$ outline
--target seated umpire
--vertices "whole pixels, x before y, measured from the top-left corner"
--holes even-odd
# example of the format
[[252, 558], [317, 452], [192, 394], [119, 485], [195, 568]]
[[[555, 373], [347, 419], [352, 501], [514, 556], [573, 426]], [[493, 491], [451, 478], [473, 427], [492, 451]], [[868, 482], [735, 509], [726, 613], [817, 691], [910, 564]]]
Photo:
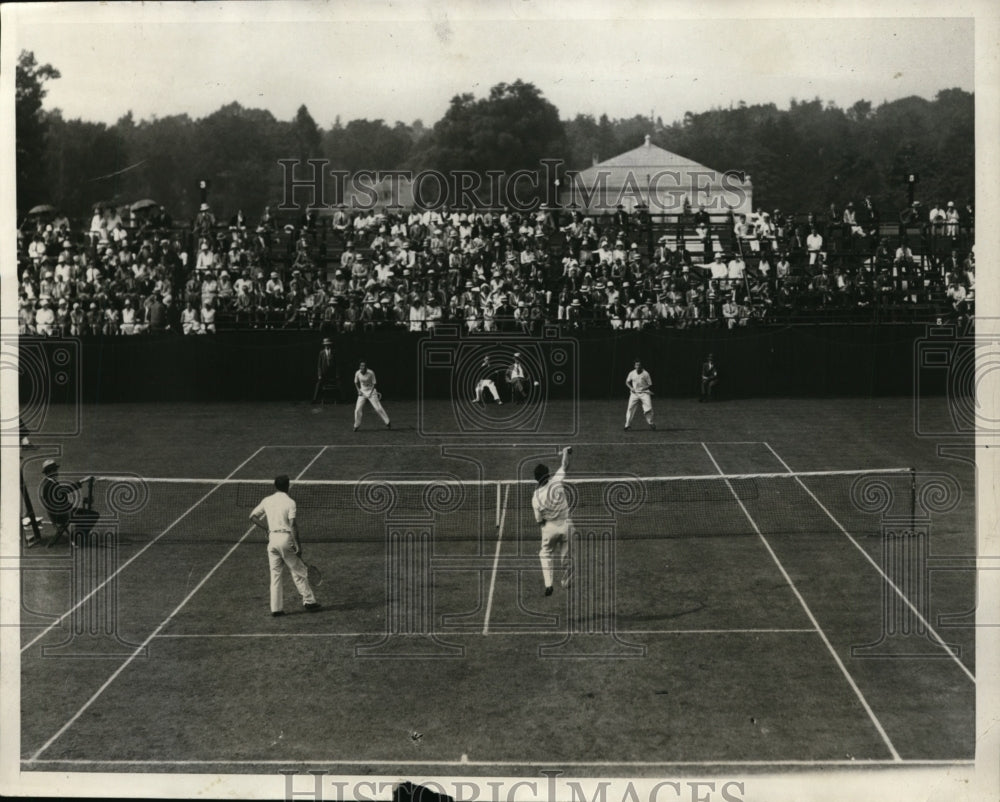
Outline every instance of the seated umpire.
[[48, 546], [54, 545], [62, 534], [69, 531], [71, 525], [76, 524], [79, 533], [86, 535], [85, 524], [93, 521], [91, 511], [82, 507], [79, 493], [84, 483], [92, 487], [93, 477], [88, 477], [82, 481], [64, 481], [59, 478], [59, 464], [52, 459], [47, 459], [42, 466], [43, 477], [40, 488], [40, 499], [56, 531]]

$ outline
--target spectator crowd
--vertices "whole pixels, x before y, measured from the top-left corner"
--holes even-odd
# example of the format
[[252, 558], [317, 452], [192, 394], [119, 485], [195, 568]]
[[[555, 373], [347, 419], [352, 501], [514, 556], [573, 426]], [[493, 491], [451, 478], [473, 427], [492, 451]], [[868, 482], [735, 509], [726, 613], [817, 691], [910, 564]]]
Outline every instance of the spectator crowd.
[[211, 334], [222, 328], [312, 328], [341, 333], [388, 329], [424, 331], [446, 321], [470, 332], [540, 332], [545, 323], [571, 330], [718, 326], [732, 329], [775, 321], [822, 319], [824, 315], [863, 320], [962, 318], [973, 314], [975, 279], [973, 210], [939, 202], [926, 214], [918, 202], [901, 212], [896, 236], [889, 236], [869, 198], [862, 204], [801, 216], [759, 211], [747, 215], [688, 209], [664, 223], [642, 208], [590, 217], [578, 209], [541, 208], [537, 212], [388, 209], [350, 212], [342, 206], [326, 217], [310, 211], [293, 222], [279, 221], [268, 207], [253, 223], [241, 211], [220, 222], [206, 203], [188, 225], [177, 227], [161, 209], [97, 208], [88, 228], [74, 228], [65, 216], [29, 217], [18, 231], [19, 321], [23, 335], [121, 336], [175, 332], [185, 335]]

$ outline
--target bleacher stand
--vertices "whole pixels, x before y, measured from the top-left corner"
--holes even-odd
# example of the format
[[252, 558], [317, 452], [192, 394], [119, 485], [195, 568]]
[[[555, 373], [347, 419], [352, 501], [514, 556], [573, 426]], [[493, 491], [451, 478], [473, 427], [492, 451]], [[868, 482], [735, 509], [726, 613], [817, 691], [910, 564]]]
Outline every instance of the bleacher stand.
[[731, 330], [774, 323], [934, 321], [972, 316], [975, 292], [974, 221], [971, 205], [960, 211], [953, 202], [937, 204], [926, 214], [918, 202], [899, 213], [899, 223], [884, 224], [868, 197], [857, 208], [849, 201], [841, 213], [833, 203], [824, 215], [757, 211], [747, 215], [701, 207], [668, 214], [645, 209], [592, 214], [578, 208], [541, 208], [528, 214], [504, 209], [336, 209], [324, 217], [316, 209], [286, 220], [266, 208], [254, 224], [240, 209], [224, 224], [205, 203], [188, 225], [178, 226], [161, 210], [97, 209], [87, 228], [74, 229], [67, 217], [28, 217], [18, 232], [19, 320], [21, 333], [91, 336], [206, 334], [233, 328], [296, 328], [343, 334], [388, 329], [423, 331], [447, 320], [473, 332], [521, 331], [539, 334], [546, 323], [570, 330], [717, 327]]

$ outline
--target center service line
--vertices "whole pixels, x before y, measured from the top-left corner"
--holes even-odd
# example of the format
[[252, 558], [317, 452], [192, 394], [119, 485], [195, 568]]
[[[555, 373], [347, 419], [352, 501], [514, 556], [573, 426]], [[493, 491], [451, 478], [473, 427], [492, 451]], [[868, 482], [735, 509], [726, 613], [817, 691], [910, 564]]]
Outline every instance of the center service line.
[[[497, 526], [498, 530], [498, 534], [493, 567], [490, 584], [482, 634], [484, 635], [488, 634], [490, 617], [500, 554], [502, 543], [502, 538], [507, 509], [507, 505], [509, 497], [510, 485], [508, 484], [505, 489], [499, 521]], [[498, 495], [499, 493], [499, 483], [498, 485]]]

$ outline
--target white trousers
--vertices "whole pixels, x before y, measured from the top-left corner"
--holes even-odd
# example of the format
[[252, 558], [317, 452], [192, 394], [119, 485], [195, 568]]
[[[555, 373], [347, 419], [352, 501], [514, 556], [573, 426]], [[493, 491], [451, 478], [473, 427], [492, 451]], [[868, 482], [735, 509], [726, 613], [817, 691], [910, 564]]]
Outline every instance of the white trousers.
[[313, 591], [308, 581], [308, 570], [305, 564], [292, 548], [292, 535], [288, 532], [271, 532], [269, 536], [267, 551], [270, 569], [270, 606], [272, 612], [283, 611], [283, 568], [287, 564], [296, 587], [301, 596], [304, 604], [313, 604], [316, 600]]
[[372, 395], [367, 395], [359, 394], [357, 400], [354, 415], [354, 426], [358, 427], [361, 425], [363, 408], [366, 401], [370, 403], [383, 422], [389, 424], [389, 417], [382, 406], [377, 396], [373, 393]]
[[635, 413], [641, 404], [647, 423], [652, 424], [653, 420], [653, 413], [651, 397], [648, 392], [640, 392], [642, 393], [631, 392], [626, 415], [626, 426], [630, 426]]
[[492, 395], [495, 401], [499, 401], [500, 400], [498, 392], [494, 382], [488, 379], [478, 381], [475, 390], [475, 401], [480, 401], [484, 389], [488, 390]]
[[548, 521], [541, 527], [542, 539], [539, 554], [545, 587], [552, 587], [557, 559], [562, 572], [561, 585], [566, 588], [569, 584], [571, 573], [570, 548], [570, 536], [572, 529], [572, 521], [567, 519], [562, 521]]

